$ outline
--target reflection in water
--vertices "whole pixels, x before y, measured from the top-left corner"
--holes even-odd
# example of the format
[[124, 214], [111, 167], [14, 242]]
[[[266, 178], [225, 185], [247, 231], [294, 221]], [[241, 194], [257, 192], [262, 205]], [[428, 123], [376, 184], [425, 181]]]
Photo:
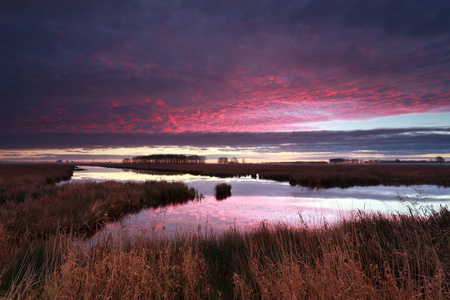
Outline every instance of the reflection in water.
[[[75, 172], [71, 181], [81, 181], [92, 180], [99, 181], [112, 180], [125, 181], [129, 180], [138, 181], [153, 180], [184, 181], [189, 187], [193, 187], [205, 196], [202, 200], [181, 205], [155, 209], [145, 209], [136, 214], [130, 215], [117, 222], [108, 224], [98, 236], [103, 236], [107, 233], [122, 234], [130, 236], [144, 232], [154, 233], [159, 232], [164, 235], [172, 235], [176, 232], [190, 232], [194, 234], [206, 230], [213, 229], [216, 233], [230, 228], [247, 229], [253, 227], [262, 221], [279, 222], [295, 225], [305, 222], [310, 226], [322, 225], [324, 221], [332, 223], [348, 216], [358, 210], [369, 212], [408, 212], [407, 203], [398, 202], [397, 195], [408, 196], [413, 200], [418, 197], [427, 205], [433, 205], [436, 209], [441, 204], [446, 204], [450, 203], [449, 189], [439, 188], [435, 186], [409, 187], [387, 187], [383, 186], [369, 187], [356, 187], [344, 189], [337, 188], [317, 190], [310, 190], [299, 187], [292, 187], [287, 183], [283, 183], [267, 180], [254, 179], [250, 177], [232, 178], [222, 178], [202, 176], [197, 176], [186, 174], [174, 175], [152, 172], [140, 173], [115, 169], [110, 169], [95, 167], [88, 167], [83, 171]], [[229, 183], [232, 187], [232, 196], [223, 201], [216, 201], [214, 187], [221, 183]]]

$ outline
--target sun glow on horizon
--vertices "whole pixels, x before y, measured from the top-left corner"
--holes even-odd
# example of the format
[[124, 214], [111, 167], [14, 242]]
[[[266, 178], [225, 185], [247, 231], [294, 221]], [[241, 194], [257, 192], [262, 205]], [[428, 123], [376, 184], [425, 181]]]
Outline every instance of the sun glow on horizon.
[[438, 156], [443, 156], [447, 161], [450, 157], [450, 153], [440, 153], [409, 155], [392, 155], [380, 153], [370, 150], [359, 150], [346, 153], [320, 152], [283, 152], [269, 151], [259, 152], [257, 147], [254, 149], [234, 149], [230, 147], [212, 147], [208, 148], [204, 147], [190, 147], [163, 146], [159, 147], [112, 148], [78, 149], [46, 149], [24, 150], [18, 149], [4, 150], [0, 150], [0, 162], [55, 162], [60, 160], [71, 162], [89, 163], [94, 162], [120, 162], [125, 158], [131, 158], [135, 156], [155, 154], [176, 154], [197, 155], [206, 156], [206, 163], [216, 163], [218, 157], [237, 158], [240, 163], [243, 160], [247, 163], [282, 162], [290, 162], [327, 161], [331, 158], [340, 157], [352, 159], [352, 158], [364, 160], [393, 160], [397, 159], [406, 160], [428, 160], [433, 159]]

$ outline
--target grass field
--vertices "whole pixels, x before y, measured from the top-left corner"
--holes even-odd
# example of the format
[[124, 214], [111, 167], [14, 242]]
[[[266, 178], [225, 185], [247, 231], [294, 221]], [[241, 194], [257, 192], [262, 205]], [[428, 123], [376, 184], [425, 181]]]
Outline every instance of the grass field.
[[105, 239], [95, 247], [88, 249], [76, 246], [73, 241], [85, 234], [92, 234], [105, 221], [146, 205], [154, 206], [187, 201], [192, 198], [194, 192], [181, 183], [118, 183], [114, 182], [59, 185], [53, 184], [72, 171], [55, 165], [55, 169], [36, 168], [23, 173], [33, 179], [22, 180], [20, 174], [12, 179], [12, 169], [0, 169], [0, 187], [5, 190], [5, 203], [0, 205], [0, 297], [16, 299], [30, 298], [35, 299], [127, 299], [131, 298], [150, 299], [350, 299], [448, 299], [450, 295], [450, 213], [445, 207], [436, 211], [425, 207], [426, 216], [417, 217], [412, 209], [409, 215], [389, 215], [356, 213], [353, 218], [332, 226], [325, 224], [317, 228], [308, 228], [306, 224], [293, 228], [282, 224], [276, 225], [264, 223], [248, 232], [232, 230], [220, 235], [205, 232], [198, 235], [181, 234], [169, 239], [144, 236], [130, 241], [126, 236], [116, 240]]
[[187, 173], [195, 175], [201, 175], [223, 177], [246, 176], [250, 176], [279, 181], [289, 182], [292, 185], [299, 185], [311, 188], [321, 188], [361, 186], [390, 185], [422, 185], [429, 184], [447, 187], [450, 187], [450, 166], [444, 165], [350, 165], [295, 164], [117, 164], [113, 163], [111, 164], [96, 164], [100, 166], [132, 169], [141, 170], [152, 170]]
[[60, 181], [70, 179], [76, 166], [71, 165], [53, 164], [22, 164], [18, 165], [12, 164], [0, 164], [0, 204], [10, 201], [19, 202], [24, 201], [26, 195], [30, 195], [34, 192], [40, 191], [45, 186]]

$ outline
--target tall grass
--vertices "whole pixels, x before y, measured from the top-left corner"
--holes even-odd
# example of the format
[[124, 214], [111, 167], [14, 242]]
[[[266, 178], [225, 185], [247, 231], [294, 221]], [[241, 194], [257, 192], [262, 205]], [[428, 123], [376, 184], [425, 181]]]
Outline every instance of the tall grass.
[[[143, 236], [139, 239], [105, 240], [89, 250], [71, 247], [62, 237], [50, 239], [43, 252], [58, 254], [58, 267], [51, 268], [50, 255], [42, 254], [41, 263], [27, 264], [22, 276], [18, 277], [4, 296], [38, 297], [54, 299], [65, 298], [77, 299], [122, 298], [213, 299], [322, 299], [326, 298], [387, 299], [447, 299], [450, 295], [449, 277], [450, 273], [450, 241], [448, 237], [450, 220], [450, 213], [445, 207], [438, 211], [432, 211], [425, 217], [398, 215], [370, 215], [360, 212], [351, 219], [337, 225], [311, 229], [304, 227], [289, 227], [283, 224], [273, 225], [265, 223], [249, 232], [229, 231], [220, 235], [193, 235], [181, 234], [172, 239]], [[52, 271], [43, 276], [38, 274], [37, 270]]]
[[124, 183], [111, 181], [102, 183], [89, 182], [85, 183], [74, 183], [48, 188], [36, 198], [29, 195], [21, 202], [8, 202], [1, 207], [0, 214], [0, 221], [8, 231], [14, 232], [20, 240], [26, 235], [38, 238], [43, 238], [56, 232], [62, 232], [89, 233], [93, 232], [107, 220], [116, 219], [126, 213], [138, 210], [145, 206], [162, 206], [170, 204], [184, 203], [195, 198], [197, 192], [192, 188], [188, 188], [184, 183], [176, 182], [156, 182], [152, 181], [141, 183], [128, 182]]
[[[119, 218], [125, 213], [141, 209], [146, 206], [161, 206], [186, 202], [198, 196], [196, 191], [179, 182], [164, 182], [126, 183], [112, 182], [96, 183], [92, 182], [84, 183], [74, 183], [57, 186], [48, 182], [55, 182], [59, 177], [57, 168], [55, 177], [48, 177], [50, 172], [43, 172], [43, 168], [35, 168], [36, 174], [30, 174], [29, 178], [34, 178], [29, 187], [28, 182], [19, 180], [6, 186], [8, 198], [0, 207], [0, 294], [5, 293], [12, 297], [21, 298], [22, 293], [29, 295], [41, 289], [47, 276], [62, 264], [63, 258], [68, 250], [74, 235], [79, 236], [93, 233], [107, 221]], [[10, 173], [6, 172], [0, 174], [1, 182], [6, 182]], [[17, 194], [23, 195], [18, 199]]]
[[197, 192], [193, 189], [189, 189], [184, 183], [151, 182], [141, 183], [130, 183], [106, 182], [99, 184], [95, 183], [69, 184], [54, 188], [51, 193], [42, 194], [39, 198], [26, 197], [23, 202], [8, 202], [0, 207], [0, 293], [10, 290], [19, 294], [26, 291], [32, 292], [41, 287], [45, 278], [62, 263], [64, 254], [69, 250], [70, 241], [76, 236], [93, 233], [107, 221], [118, 218], [127, 212], [140, 209], [145, 206], [160, 206], [185, 202], [195, 198]]
[[217, 200], [223, 200], [231, 196], [231, 190], [232, 186], [226, 183], [220, 183], [222, 184], [217, 184], [215, 187], [215, 196]]
[[5, 203], [8, 201], [13, 201], [17, 202], [24, 201], [25, 197], [30, 195], [35, 196], [33, 193], [45, 192], [44, 187], [51, 185], [57, 182], [70, 179], [76, 166], [71, 165], [49, 164], [0, 164], [0, 205]]
[[379, 299], [448, 299], [450, 295], [450, 212], [445, 206], [438, 211], [428, 208], [419, 217], [412, 209], [409, 215], [393, 214], [389, 216], [359, 212], [349, 219], [332, 226], [324, 223], [321, 227], [309, 228], [305, 225], [294, 227], [264, 223], [248, 232], [242, 232], [232, 229], [220, 235], [201, 233], [197, 235], [181, 233], [170, 239], [158, 235], [130, 240], [125, 236], [116, 240], [106, 239], [90, 249], [75, 246], [73, 240], [82, 234], [93, 232], [107, 220], [120, 217], [123, 213], [147, 205], [154, 206], [186, 201], [196, 193], [181, 183], [128, 183], [106, 182], [102, 183], [70, 184], [59, 186], [47, 184], [35, 186], [35, 190], [27, 191], [22, 202], [9, 200], [0, 207], [0, 297], [11, 299], [97, 299], [101, 298], [198, 299], [326, 299], [330, 298]]
[[178, 235], [173, 239], [143, 238], [127, 242], [126, 237], [119, 241], [106, 240], [92, 249], [68, 249], [62, 263], [46, 280], [40, 291], [42, 298], [57, 298], [96, 299], [100, 298], [201, 299], [368, 299], [448, 299], [450, 295], [449, 277], [450, 273], [450, 263], [448, 254], [450, 250], [449, 231], [450, 212], [444, 208], [438, 212], [432, 210], [426, 218], [413, 216], [393, 215], [389, 216], [358, 214], [352, 220], [344, 221], [339, 225], [312, 229], [301, 227], [292, 228], [282, 224], [274, 225], [264, 223], [250, 232], [229, 231], [220, 235]]

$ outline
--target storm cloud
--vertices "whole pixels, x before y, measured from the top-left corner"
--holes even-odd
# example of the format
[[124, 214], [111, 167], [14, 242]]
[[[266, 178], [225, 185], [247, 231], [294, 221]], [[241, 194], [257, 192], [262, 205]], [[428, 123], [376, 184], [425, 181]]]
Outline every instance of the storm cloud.
[[[2, 141], [1, 149], [20, 147], [38, 147], [43, 143], [56, 148], [70, 147], [74, 140], [89, 147], [153, 144], [152, 139], [168, 144], [196, 140], [199, 146], [203, 140], [209, 146], [215, 139], [231, 145], [248, 138], [251, 146], [267, 140], [285, 139], [293, 150], [301, 151], [308, 145], [303, 141], [318, 135], [324, 142], [313, 141], [309, 146], [314, 149], [332, 147], [343, 150], [343, 144], [352, 139], [363, 149], [377, 149], [375, 133], [316, 131], [320, 123], [347, 120], [366, 120], [380, 117], [413, 114], [450, 112], [450, 1], [369, 0], [365, 1], [285, 0], [277, 1], [235, 0], [218, 2], [205, 0], [89, 1], [7, 1], [0, 2], [0, 133], [8, 139]], [[385, 142], [388, 149], [400, 148], [414, 138], [413, 148], [439, 148], [448, 136], [439, 134], [430, 141], [431, 132], [422, 136], [415, 132], [412, 136], [389, 133], [394, 140]], [[399, 124], [398, 128], [409, 128], [413, 124]], [[431, 142], [430, 146], [422, 145], [424, 139]]]

